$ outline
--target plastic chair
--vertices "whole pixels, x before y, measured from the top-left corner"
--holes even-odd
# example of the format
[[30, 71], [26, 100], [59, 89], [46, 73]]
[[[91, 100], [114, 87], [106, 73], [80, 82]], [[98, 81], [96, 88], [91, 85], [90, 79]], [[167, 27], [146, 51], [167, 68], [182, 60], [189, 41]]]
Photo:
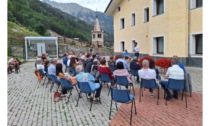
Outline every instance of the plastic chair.
[[109, 116], [109, 121], [111, 118], [111, 112], [112, 106], [112, 102], [115, 101], [115, 103], [117, 111], [118, 111], [117, 106], [117, 102], [120, 103], [127, 103], [125, 104], [129, 103], [133, 103], [131, 105], [131, 109], [130, 122], [130, 126], [132, 122], [133, 106], [135, 107], [135, 114], [137, 114], [136, 110], [135, 99], [134, 95], [132, 94], [130, 94], [130, 90], [122, 90], [114, 88], [111, 88], [111, 102]]
[[109, 65], [109, 68], [112, 72], [116, 70], [116, 69], [115, 65]]
[[[89, 82], [80, 82], [78, 81], [79, 86], [80, 90], [77, 102], [76, 106], [77, 108], [78, 104], [81, 93], [85, 93], [86, 95], [89, 94], [93, 94], [93, 98], [95, 94], [95, 92], [96, 90], [100, 88], [100, 85], [95, 84], [95, 86], [93, 87], [90, 86]], [[91, 111], [93, 101], [92, 99], [90, 109], [89, 110]], [[101, 103], [100, 97], [99, 99], [100, 103]]]
[[[46, 76], [46, 75], [42, 69], [38, 69], [38, 71], [42, 76], [44, 80], [43, 83], [44, 86], [44, 83], [47, 77]], [[40, 80], [39, 84], [41, 82]]]
[[105, 84], [106, 82], [107, 84], [107, 88], [108, 86], [109, 92], [108, 90], [108, 95], [109, 97], [110, 87], [108, 84], [109, 83], [111, 83], [112, 82], [109, 77], [108, 74], [104, 73], [100, 73], [100, 78], [101, 82]]
[[132, 85], [134, 96], [135, 94], [134, 87], [132, 83], [131, 85], [128, 81], [127, 77], [125, 76], [115, 76], [115, 78], [116, 84], [120, 85], [120, 89], [122, 85], [123, 86], [130, 86], [131, 87]]
[[62, 87], [67, 89], [67, 91], [68, 89], [70, 93], [69, 94], [68, 100], [67, 103], [69, 102], [70, 96], [72, 95], [71, 91], [72, 92], [73, 87], [72, 83], [67, 81], [65, 78], [63, 78], [59, 79], [59, 80]]
[[[181, 80], [169, 79], [168, 81], [168, 85], [165, 87], [169, 90], [173, 90], [182, 91], [182, 99], [180, 100], [183, 100], [183, 96], [185, 93], [185, 97], [186, 109], [187, 107], [187, 100], [185, 86], [185, 80]], [[165, 98], [165, 103], [167, 106], [167, 99]], [[164, 92], [164, 94], [166, 97], [166, 92]]]
[[136, 77], [140, 76], [138, 74], [138, 70], [135, 70], [131, 69], [130, 72], [131, 70], [131, 75], [134, 76], [134, 79], [137, 84], [137, 80], [136, 82], [135, 77]]
[[51, 78], [53, 83], [52, 84], [50, 90], [50, 92], [52, 92], [52, 88], [53, 88], [55, 82], [58, 86], [57, 90], [57, 92], [60, 86], [60, 83], [56, 76], [54, 75], [50, 75]]
[[[157, 102], [157, 106], [159, 102], [159, 88], [158, 84], [157, 84], [155, 79], [145, 79], [141, 78], [141, 83], [139, 93], [139, 102], [141, 102], [141, 96], [144, 96], [143, 95], [142, 88], [149, 89], [158, 89], [158, 93], [157, 96], [158, 94]], [[142, 92], [142, 95], [141, 94]]]

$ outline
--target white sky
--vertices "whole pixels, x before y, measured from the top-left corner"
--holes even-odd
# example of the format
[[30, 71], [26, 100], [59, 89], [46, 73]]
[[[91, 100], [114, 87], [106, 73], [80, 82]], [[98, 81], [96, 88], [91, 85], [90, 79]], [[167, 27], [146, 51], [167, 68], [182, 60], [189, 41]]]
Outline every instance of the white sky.
[[109, 0], [51, 0], [53, 1], [61, 3], [76, 3], [80, 5], [88, 8], [94, 11], [96, 11], [96, 8], [98, 12], [99, 11], [104, 12], [106, 8], [107, 7], [109, 2], [111, 1]]

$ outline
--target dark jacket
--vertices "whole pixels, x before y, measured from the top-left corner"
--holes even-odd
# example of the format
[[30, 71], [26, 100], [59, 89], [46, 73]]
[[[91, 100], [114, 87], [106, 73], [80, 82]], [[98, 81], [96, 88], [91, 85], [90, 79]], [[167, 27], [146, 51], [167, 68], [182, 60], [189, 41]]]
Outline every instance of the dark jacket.
[[137, 70], [141, 69], [140, 65], [133, 61], [131, 61], [130, 66], [130, 70]]

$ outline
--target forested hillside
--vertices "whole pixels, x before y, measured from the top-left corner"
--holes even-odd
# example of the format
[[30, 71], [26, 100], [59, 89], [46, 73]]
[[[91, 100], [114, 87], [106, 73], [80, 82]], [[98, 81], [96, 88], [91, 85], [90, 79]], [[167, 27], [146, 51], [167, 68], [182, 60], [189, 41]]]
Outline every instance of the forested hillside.
[[80, 40], [90, 42], [91, 38], [91, 34], [90, 32], [93, 26], [90, 25], [84, 22], [59, 10], [55, 8], [53, 8], [49, 5], [45, 3], [43, 3], [38, 0], [8, 0], [8, 21], [10, 21], [21, 25], [27, 28], [31, 31], [35, 31], [41, 35], [50, 35], [47, 31], [47, 29], [54, 31], [59, 34], [70, 38], [80, 38]]

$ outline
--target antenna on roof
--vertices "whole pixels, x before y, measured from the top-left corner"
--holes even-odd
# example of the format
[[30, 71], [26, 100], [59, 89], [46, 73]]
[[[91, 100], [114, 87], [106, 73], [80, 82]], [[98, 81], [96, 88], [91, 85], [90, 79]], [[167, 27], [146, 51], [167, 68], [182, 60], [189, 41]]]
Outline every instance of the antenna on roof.
[[96, 7], [95, 16], [97, 18], [98, 18], [97, 13], [97, 9]]

